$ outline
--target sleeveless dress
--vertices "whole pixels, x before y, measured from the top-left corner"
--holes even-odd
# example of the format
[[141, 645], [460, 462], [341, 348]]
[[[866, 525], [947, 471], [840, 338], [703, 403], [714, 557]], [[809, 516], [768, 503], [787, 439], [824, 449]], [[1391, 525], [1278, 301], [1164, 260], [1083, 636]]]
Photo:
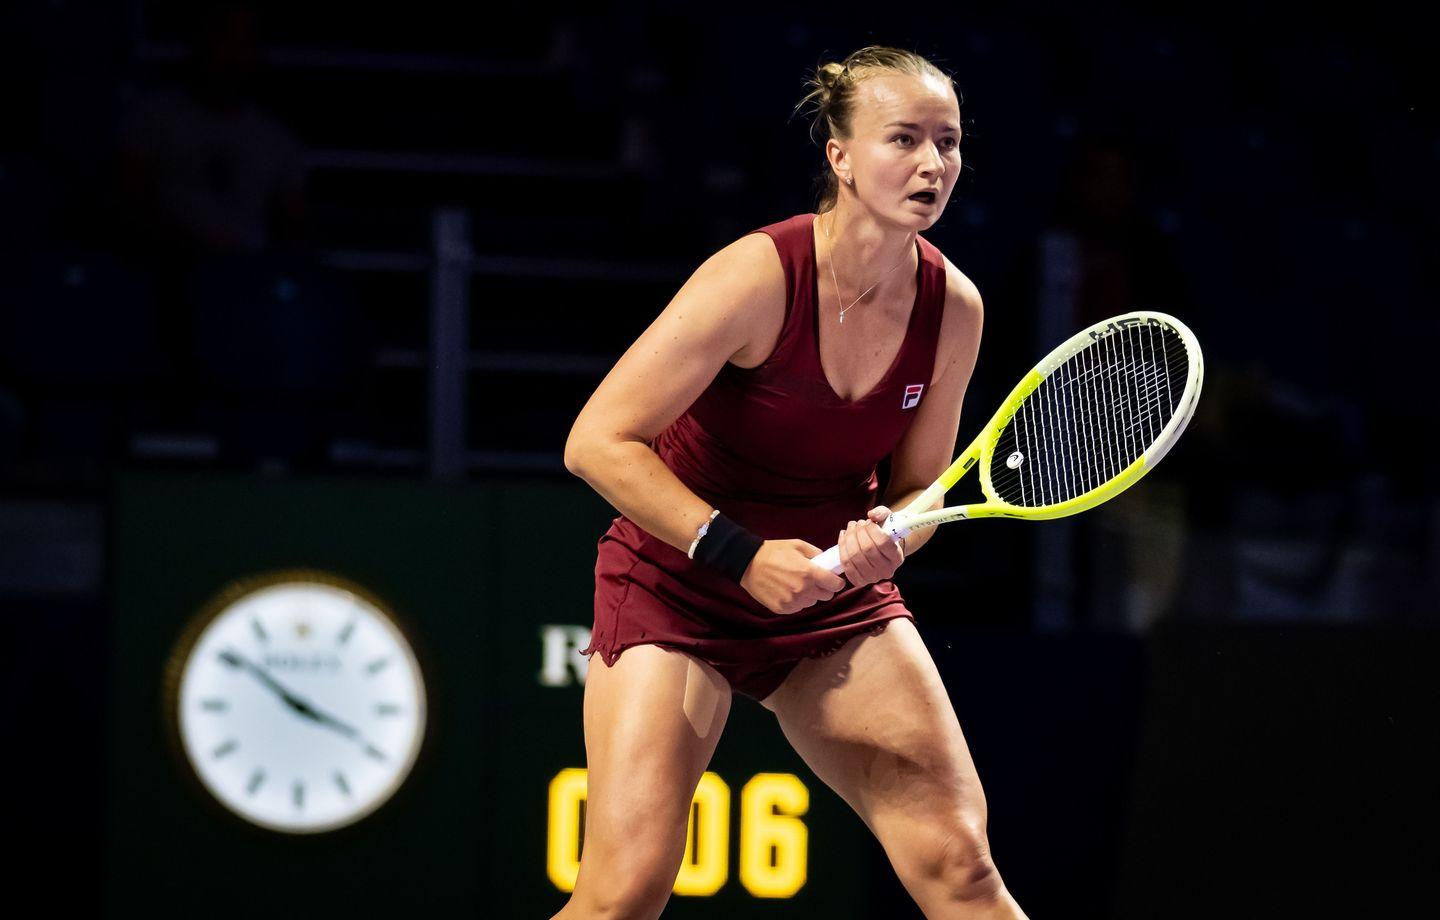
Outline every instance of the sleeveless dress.
[[[690, 490], [763, 539], [800, 538], [823, 550], [850, 521], [863, 519], [878, 500], [877, 463], [894, 449], [912, 421], [932, 378], [945, 292], [944, 260], [938, 249], [918, 235], [917, 292], [902, 345], [887, 372], [873, 390], [853, 402], [842, 399], [828, 383], [819, 360], [816, 257], [812, 228], [816, 215], [804, 213], [759, 229], [773, 239], [784, 267], [787, 290], [786, 318], [771, 356], [750, 370], [727, 363], [691, 406], [649, 444]], [[649, 534], [622, 514], [598, 542], [593, 632], [583, 656], [599, 652], [610, 667], [624, 649], [644, 643], [676, 649], [709, 663], [738, 691], [759, 701], [770, 694], [802, 659], [833, 653], [855, 635], [884, 629], [890, 619], [912, 616], [892, 580], [845, 588], [833, 598], [790, 615], [773, 614], [738, 585]]]

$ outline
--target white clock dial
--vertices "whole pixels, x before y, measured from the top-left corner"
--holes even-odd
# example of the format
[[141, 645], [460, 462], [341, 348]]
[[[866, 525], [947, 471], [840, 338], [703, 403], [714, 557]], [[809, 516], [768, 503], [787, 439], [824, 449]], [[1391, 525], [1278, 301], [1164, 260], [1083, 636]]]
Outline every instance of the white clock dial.
[[380, 605], [357, 587], [319, 573], [291, 573], [227, 590], [175, 664], [171, 703], [183, 752], [204, 787], [229, 809], [256, 824], [279, 831], [305, 833], [331, 830], [357, 821], [383, 804], [405, 779], [415, 761], [425, 732], [426, 698], [420, 668], [407, 640]]

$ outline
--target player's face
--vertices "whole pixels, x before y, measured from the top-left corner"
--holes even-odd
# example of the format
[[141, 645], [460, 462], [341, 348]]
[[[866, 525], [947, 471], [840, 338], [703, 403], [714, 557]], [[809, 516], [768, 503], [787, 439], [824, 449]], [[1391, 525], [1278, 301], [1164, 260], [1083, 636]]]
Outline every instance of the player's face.
[[[931, 226], [939, 217], [958, 178], [961, 165], [959, 105], [952, 88], [944, 81], [890, 73], [865, 80], [860, 87], [854, 136], [848, 148], [855, 191], [873, 211], [914, 229]], [[923, 189], [937, 189], [933, 202], [925, 203], [908, 197]]]

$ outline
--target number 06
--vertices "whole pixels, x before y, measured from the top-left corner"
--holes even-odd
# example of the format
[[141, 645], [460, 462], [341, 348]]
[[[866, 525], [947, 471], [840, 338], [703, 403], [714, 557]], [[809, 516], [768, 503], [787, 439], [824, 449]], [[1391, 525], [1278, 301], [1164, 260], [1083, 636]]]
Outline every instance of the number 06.
[[[809, 791], [794, 774], [762, 773], [751, 778], [742, 789], [740, 807], [739, 875], [742, 886], [754, 897], [781, 898], [793, 896], [807, 881], [808, 829], [800, 817], [809, 810]], [[715, 894], [728, 879], [730, 788], [716, 773], [705, 772], [697, 786], [690, 814], [685, 855], [673, 891], [679, 895], [706, 896]], [[573, 891], [580, 865], [581, 811], [587, 792], [587, 772], [581, 768], [568, 768], [557, 774], [550, 784], [546, 874], [560, 891]]]

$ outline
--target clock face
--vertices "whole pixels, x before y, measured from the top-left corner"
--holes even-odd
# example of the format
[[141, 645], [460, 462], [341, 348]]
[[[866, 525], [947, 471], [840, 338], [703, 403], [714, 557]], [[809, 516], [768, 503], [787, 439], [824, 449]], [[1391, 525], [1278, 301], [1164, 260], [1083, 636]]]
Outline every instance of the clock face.
[[226, 807], [255, 824], [278, 831], [304, 833], [330, 830], [355, 822], [386, 802], [410, 772], [424, 737], [426, 698], [420, 670], [411, 648], [389, 615], [359, 588], [329, 577], [307, 573], [231, 590], [180, 658], [171, 701], [182, 750], [204, 787]]

